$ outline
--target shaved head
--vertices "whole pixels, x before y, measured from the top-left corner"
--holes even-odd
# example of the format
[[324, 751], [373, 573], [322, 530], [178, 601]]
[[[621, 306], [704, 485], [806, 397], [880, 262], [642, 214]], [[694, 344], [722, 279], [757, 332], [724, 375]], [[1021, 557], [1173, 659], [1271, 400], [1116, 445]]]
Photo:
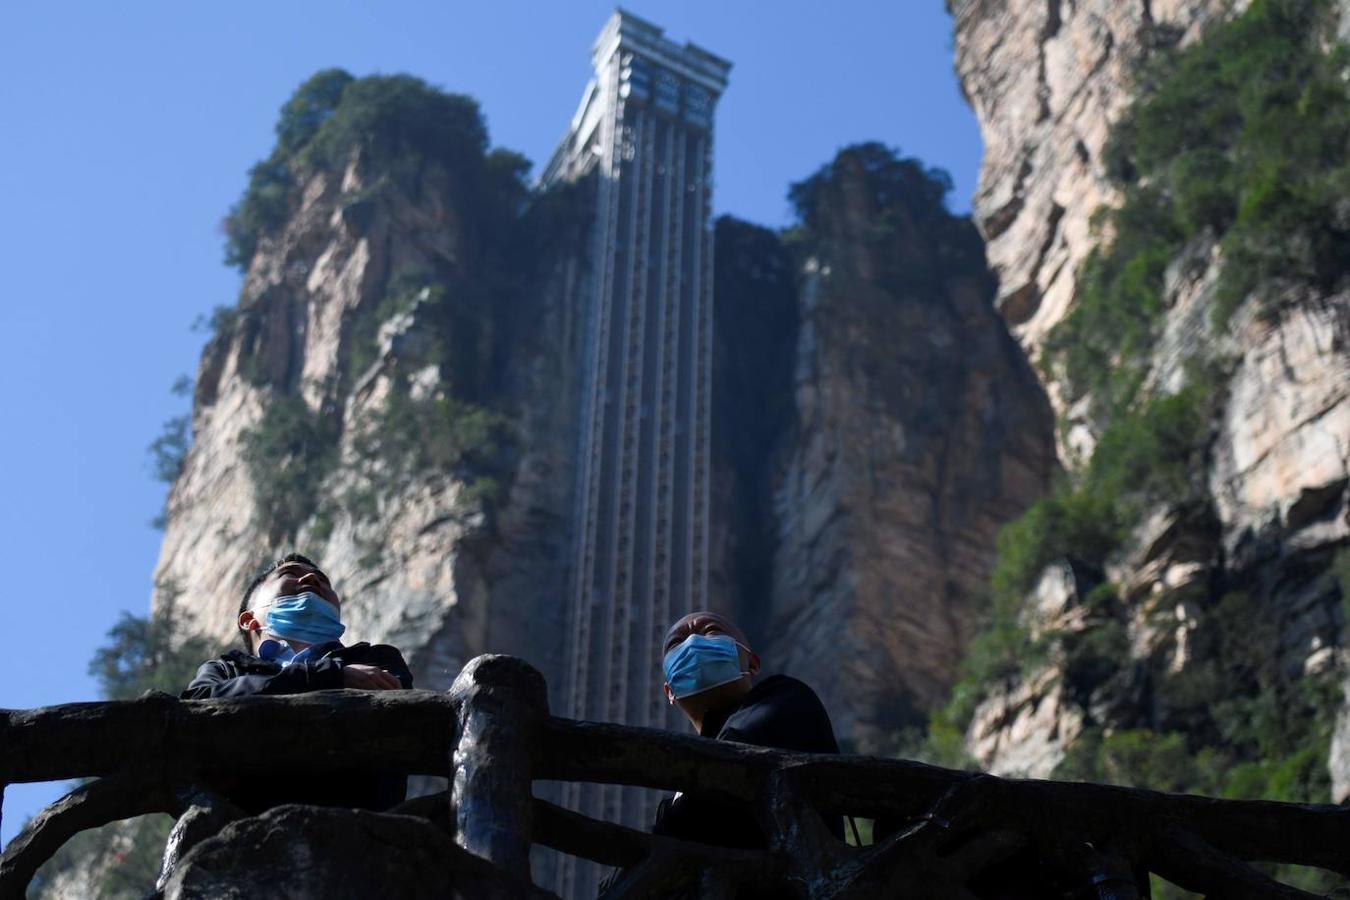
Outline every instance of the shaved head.
[[740, 644], [749, 650], [748, 641], [743, 632], [733, 621], [717, 613], [709, 611], [697, 611], [684, 616], [673, 624], [666, 634], [661, 647], [662, 656], [674, 646], [682, 642], [691, 634], [723, 633], [732, 637]]

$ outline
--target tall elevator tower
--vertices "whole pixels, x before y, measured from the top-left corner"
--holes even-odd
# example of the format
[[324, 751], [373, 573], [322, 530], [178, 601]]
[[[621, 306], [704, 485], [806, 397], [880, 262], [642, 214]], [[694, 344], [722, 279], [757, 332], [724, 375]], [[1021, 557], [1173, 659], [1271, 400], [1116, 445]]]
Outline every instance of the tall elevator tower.
[[[659, 642], [672, 618], [706, 604], [709, 470], [709, 392], [712, 328], [712, 242], [710, 220], [713, 108], [725, 86], [730, 64], [693, 44], [677, 45], [650, 23], [619, 9], [608, 20], [591, 49], [594, 73], [570, 127], [544, 171], [542, 183], [579, 182], [594, 194], [596, 212], [587, 281], [579, 291], [587, 333], [565, 656], [564, 712], [573, 718], [662, 727], [669, 722], [657, 660]], [[645, 827], [649, 807], [630, 790], [574, 787], [567, 804], [588, 813]]]

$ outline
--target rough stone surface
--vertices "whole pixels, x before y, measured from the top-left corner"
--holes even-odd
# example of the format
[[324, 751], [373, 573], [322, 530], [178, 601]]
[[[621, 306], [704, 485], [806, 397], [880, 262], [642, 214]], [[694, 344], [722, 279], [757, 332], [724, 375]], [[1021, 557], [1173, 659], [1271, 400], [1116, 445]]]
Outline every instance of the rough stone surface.
[[[1200, 238], [1182, 251], [1167, 272], [1164, 319], [1144, 390], [1168, 394], [1185, 385], [1188, 363], [1202, 356], [1227, 360], [1232, 373], [1208, 462], [1208, 509], [1158, 509], [1141, 521], [1128, 545], [1108, 565], [1107, 578], [1123, 588], [1132, 657], [1121, 670], [1145, 660], [1174, 673], [1193, 661], [1195, 617], [1183, 597], [1212, 588], [1250, 592], [1275, 617], [1281, 645], [1272, 649], [1289, 671], [1316, 672], [1334, 664], [1343, 629], [1338, 587], [1327, 571], [1333, 555], [1350, 541], [1346, 486], [1350, 477], [1350, 297], [1290, 290], [1276, 300], [1274, 316], [1257, 316], [1249, 303], [1224, 333], [1216, 333], [1208, 316], [1221, 260], [1211, 239]], [[1099, 161], [1111, 125], [1136, 96], [1130, 73], [1161, 27], [1191, 43], [1218, 18], [1246, 7], [1213, 0], [1129, 3], [966, 0], [955, 4], [957, 67], [985, 137], [985, 153], [974, 207], [999, 284], [998, 306], [1029, 355], [1036, 356], [1047, 333], [1072, 306], [1078, 268], [1102, 237], [1088, 226], [1094, 210], [1117, 202]], [[968, 737], [977, 761], [1004, 769], [1012, 759], [1049, 760], [1053, 737], [1074, 731], [1073, 713], [1051, 716], [1040, 711], [1057, 696], [1049, 680], [1044, 698], [1022, 683], [986, 703]], [[1091, 454], [1096, 438], [1083, 419], [1086, 403], [1065, 410], [1059, 384], [1045, 386], [1063, 421], [1059, 447], [1067, 465], [1079, 464]], [[1137, 707], [1096, 725], [1132, 727], [1147, 722], [1148, 709]], [[1339, 784], [1350, 784], [1350, 755], [1341, 751], [1331, 766]], [[1350, 4], [1340, 3], [1343, 31]], [[1156, 615], [1166, 599], [1168, 616]]]
[[1090, 0], [1072, 3], [1052, 0], [959, 0], [954, 4], [956, 68], [980, 124], [984, 147], [979, 185], [973, 201], [976, 219], [987, 241], [990, 264], [999, 278], [998, 306], [1031, 356], [1035, 356], [1047, 331], [1064, 316], [1072, 301], [1078, 267], [1098, 241], [1089, 221], [1096, 209], [1115, 198], [1100, 161], [1111, 126], [1131, 100], [1131, 73], [1156, 28], [1178, 29], [1188, 41], [1232, 5], [1226, 0]]
[[1062, 760], [1068, 747], [1083, 730], [1084, 711], [1065, 697], [1059, 671], [1047, 667], [1035, 675], [1019, 681], [1011, 690], [996, 692], [977, 708], [967, 735], [967, 751], [993, 774], [1010, 777], [1049, 778]]
[[1343, 804], [1350, 800], [1350, 679], [1343, 689], [1345, 700], [1338, 716], [1332, 738], [1329, 757], [1329, 769], [1332, 781], [1331, 788], [1333, 801]]
[[798, 300], [800, 328], [795, 361], [795, 426], [777, 452], [782, 464], [773, 495], [779, 541], [773, 571], [766, 660], [808, 681], [822, 695], [840, 733], [862, 743], [917, 723], [946, 696], [972, 625], [971, 610], [992, 566], [996, 531], [1047, 490], [1055, 464], [1050, 410], [1034, 374], [991, 307], [983, 271], [953, 273], [935, 289], [909, 287], [885, 276], [893, 254], [939, 252], [912, 222], [899, 224], [901, 249], [874, 246], [867, 236], [879, 214], [846, 172], [838, 189], [843, 206], [832, 210], [831, 255], [807, 262]]
[[257, 897], [316, 898], [413, 897], [551, 896], [457, 848], [450, 837], [423, 819], [406, 816], [301, 806], [284, 806], [232, 824], [188, 853], [169, 879], [164, 892], [165, 900], [227, 900]]
[[[1063, 758], [1068, 746], [1080, 735], [1084, 724], [1084, 712], [1066, 697], [1060, 671], [1050, 664], [1025, 677], [1012, 680], [1004, 687], [993, 691], [975, 710], [967, 734], [967, 752], [991, 773], [1012, 777], [1048, 778]], [[1057, 564], [1047, 567], [1028, 598], [1024, 616], [1029, 638], [1036, 641], [1048, 632], [1070, 633], [1083, 629], [1088, 619], [1082, 601], [1088, 583], [1067, 564]]]
[[[404, 276], [433, 272], [453, 286], [473, 277], [474, 247], [462, 231], [453, 178], [431, 170], [414, 196], [380, 182], [369, 191], [358, 159], [344, 173], [315, 175], [303, 190], [303, 201], [277, 236], [264, 239], [246, 275], [235, 322], [207, 346], [198, 369], [191, 450], [166, 502], [167, 525], [156, 571], [156, 607], [162, 609], [177, 588], [185, 592], [176, 608], [193, 630], [232, 641], [240, 589], [259, 562], [293, 547], [319, 559], [344, 597], [343, 611], [351, 639], [394, 643], [405, 652], [420, 688], [444, 689], [466, 661], [489, 647], [526, 656], [544, 667], [554, 663], [547, 638], [561, 622], [561, 596], [555, 592], [558, 561], [564, 558], [571, 444], [569, 392], [575, 389], [575, 329], [561, 296], [563, 278], [554, 278], [521, 312], [497, 403], [513, 412], [517, 454], [501, 462], [506, 493], [489, 517], [478, 505], [461, 501], [464, 485], [448, 473], [424, 472], [391, 496], [380, 496], [372, 515], [335, 514], [326, 536], [311, 518], [292, 541], [279, 541], [259, 527], [241, 439], [279, 393], [298, 392], [312, 408], [340, 417], [339, 458], [350, 459], [361, 415], [378, 408], [389, 390], [390, 370], [415, 371], [413, 394], [447, 387], [429, 355], [433, 340], [415, 308], [380, 327], [377, 358], [362, 372], [352, 370], [358, 324]], [[322, 487], [325, 497], [339, 497], [352, 485], [352, 472], [340, 466]], [[344, 215], [349, 199], [360, 191], [369, 209], [360, 217]]]
[[1344, 516], [1343, 488], [1350, 473], [1350, 292], [1329, 296], [1290, 296], [1274, 322], [1248, 315], [1241, 323], [1236, 343], [1241, 356], [1224, 413], [1210, 486], [1225, 526], [1225, 543], [1232, 552], [1240, 542], [1273, 526], [1297, 532], [1328, 521], [1320, 541], [1344, 540], [1350, 536]]

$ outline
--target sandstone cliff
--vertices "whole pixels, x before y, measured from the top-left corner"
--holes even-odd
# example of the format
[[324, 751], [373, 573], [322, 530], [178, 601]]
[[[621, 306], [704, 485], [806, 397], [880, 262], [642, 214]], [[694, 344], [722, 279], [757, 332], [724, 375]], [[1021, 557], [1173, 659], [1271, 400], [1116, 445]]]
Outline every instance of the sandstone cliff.
[[975, 215], [986, 242], [990, 264], [999, 280], [996, 304], [1033, 358], [1047, 330], [1062, 318], [1073, 298], [1077, 270], [1097, 241], [1089, 222], [1098, 208], [1114, 198], [1101, 161], [1111, 126], [1131, 99], [1131, 79], [1141, 56], [1160, 40], [1194, 40], [1207, 24], [1231, 6], [1226, 0], [1151, 0], [1068, 3], [1057, 0], [958, 0], [950, 5], [954, 16], [956, 69], [978, 119], [984, 144], [980, 180], [974, 200]]
[[[996, 771], [1049, 776], [1079, 739], [1145, 729], [1152, 735], [1185, 735], [1195, 748], [1233, 737], [1200, 733], [1215, 724], [1188, 707], [1203, 696], [1236, 703], [1285, 683], [1324, 683], [1341, 663], [1344, 621], [1333, 561], [1350, 538], [1346, 485], [1350, 473], [1350, 297], [1345, 288], [1343, 257], [1324, 278], [1302, 281], [1273, 263], [1233, 301], [1231, 270], [1244, 262], [1225, 224], [1205, 228], [1171, 256], [1159, 292], [1160, 310], [1138, 359], [1117, 356], [1107, 364], [1135, 366], [1140, 375], [1135, 411], [1195, 387], [1197, 362], [1212, 362], [1198, 443], [1187, 465], [1194, 494], [1152, 498], [1131, 514], [1127, 538], [1087, 571], [1051, 567], [1027, 596], [1021, 625], [1033, 638], [1046, 631], [1061, 638], [1046, 663], [1013, 674], [976, 709], [966, 743], [977, 762]], [[1127, 110], [1163, 89], [1150, 59], [1200, 45], [1239, 16], [1267, 16], [1267, 5], [1212, 2], [967, 2], [955, 3], [957, 68], [980, 123], [987, 147], [974, 209], [999, 283], [998, 306], [1031, 358], [1052, 364], [1055, 330], [1083, 301], [1085, 267], [1122, 231], [1091, 223], [1097, 210], [1124, 204], [1108, 140]], [[1069, 468], [1090, 473], [1108, 418], [1104, 397], [1065, 381], [1064, 368], [1045, 364], [1046, 386], [1059, 415], [1061, 452]], [[1312, 233], [1335, 240], [1345, 226], [1328, 202], [1328, 217]], [[1337, 761], [1337, 797], [1346, 794], [1346, 761]], [[1308, 715], [1325, 722], [1327, 700], [1319, 695]], [[1214, 312], [1226, 302], [1239, 310], [1230, 319]], [[1226, 629], [1247, 629], [1246, 645]]]
[[[738, 473], [759, 490], [753, 516], [741, 518], [736, 534], [773, 535], [771, 556], [741, 540], [737, 549], [766, 565], [741, 585], [740, 600], [753, 614], [767, 666], [800, 676], [822, 693], [842, 737], [866, 747], [918, 721], [949, 689], [993, 555], [996, 531], [1047, 489], [1054, 464], [1049, 408], [1034, 375], [989, 304], [992, 286], [975, 229], [943, 208], [944, 178], [875, 145], [844, 149], [833, 162], [792, 190], [803, 224], [787, 241], [797, 271], [795, 305], [786, 310], [782, 289], [760, 294], [779, 301], [756, 318], [784, 348], [758, 360], [756, 394], [743, 398], [731, 377], [717, 399], [723, 422], [736, 420], [735, 410], [779, 408], [778, 422], [768, 421], [735, 449], [755, 460]], [[734, 349], [751, 316], [736, 268], [748, 264], [736, 247], [719, 245], [719, 336]], [[730, 225], [719, 233], [730, 246], [735, 235]]]
[[[167, 500], [165, 534], [155, 580], [183, 591], [193, 602], [175, 605], [199, 632], [232, 640], [240, 588], [260, 561], [290, 546], [320, 558], [345, 595], [344, 617], [354, 635], [403, 647], [420, 686], [444, 689], [466, 660], [489, 648], [526, 655], [547, 668], [552, 648], [541, 639], [560, 625], [562, 599], [554, 576], [566, 553], [565, 530], [577, 335], [564, 294], [577, 264], [568, 240], [583, 228], [537, 221], [560, 212], [558, 198], [541, 198], [520, 218], [515, 209], [526, 197], [520, 170], [493, 172], [506, 157], [488, 158], [476, 111], [460, 139], [466, 146], [381, 148], [359, 133], [334, 166], [294, 164], [289, 205], [275, 227], [263, 233], [248, 264], [238, 307], [223, 314], [197, 373], [192, 444]], [[429, 89], [415, 87], [421, 100], [443, 115]], [[475, 442], [491, 446], [491, 459], [473, 459]], [[267, 411], [282, 410], [290, 423], [268, 420]], [[393, 439], [399, 421], [412, 432]], [[397, 402], [398, 422], [386, 416]]]

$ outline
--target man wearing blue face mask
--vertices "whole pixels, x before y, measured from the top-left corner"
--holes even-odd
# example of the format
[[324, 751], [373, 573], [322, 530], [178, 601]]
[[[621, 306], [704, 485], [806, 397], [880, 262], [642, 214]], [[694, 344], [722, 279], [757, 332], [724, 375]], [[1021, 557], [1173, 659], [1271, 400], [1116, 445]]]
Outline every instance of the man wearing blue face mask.
[[[752, 684], [762, 665], [739, 628], [724, 616], [704, 611], [682, 617], [668, 631], [661, 650], [666, 699], [681, 710], [701, 736], [802, 752], [835, 753], [839, 752], [828, 714], [814, 691], [800, 680], [778, 674]], [[728, 847], [750, 849], [766, 847], [766, 840], [751, 811], [736, 798], [702, 792], [677, 795], [661, 802], [652, 833]], [[842, 817], [829, 816], [825, 822], [836, 837], [843, 839]]]
[[[324, 573], [310, 559], [292, 553], [270, 565], [249, 584], [244, 593], [237, 622], [246, 651], [234, 650], [203, 664], [181, 697], [192, 700], [303, 693], [328, 689], [392, 690], [413, 687], [413, 678], [400, 652], [392, 646], [363, 643], [344, 645], [338, 640], [347, 630], [341, 621], [341, 600]], [[387, 773], [351, 772], [318, 777], [302, 772], [278, 772], [272, 777], [216, 786], [245, 810], [255, 813], [282, 803], [292, 803], [384, 809], [404, 800], [407, 776]]]

